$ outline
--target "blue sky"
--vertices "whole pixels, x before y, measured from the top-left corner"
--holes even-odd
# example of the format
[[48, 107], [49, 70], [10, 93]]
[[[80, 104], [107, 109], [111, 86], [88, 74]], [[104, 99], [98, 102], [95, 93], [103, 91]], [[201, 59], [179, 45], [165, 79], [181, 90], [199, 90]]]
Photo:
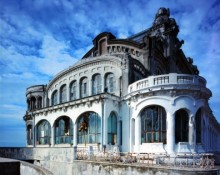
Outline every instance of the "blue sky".
[[179, 38], [184, 40], [185, 43], [182, 48], [187, 56], [193, 58], [200, 71], [200, 75], [206, 78], [208, 88], [212, 90], [213, 95], [209, 102], [215, 116], [220, 121], [220, 36], [220, 0], [201, 0], [197, 1], [187, 0], [121, 0], [91, 1], [79, 0], [0, 0], [0, 74], [0, 146], [25, 146], [25, 122], [22, 120], [26, 110], [26, 103], [25, 92], [27, 87], [38, 84], [47, 84], [50, 79], [61, 70], [72, 65], [86, 53], [92, 46], [92, 41], [96, 35], [104, 31], [112, 32], [117, 38], [125, 38], [142, 30], [150, 27], [157, 11], [161, 7], [170, 8], [171, 16], [176, 19], [180, 29]]

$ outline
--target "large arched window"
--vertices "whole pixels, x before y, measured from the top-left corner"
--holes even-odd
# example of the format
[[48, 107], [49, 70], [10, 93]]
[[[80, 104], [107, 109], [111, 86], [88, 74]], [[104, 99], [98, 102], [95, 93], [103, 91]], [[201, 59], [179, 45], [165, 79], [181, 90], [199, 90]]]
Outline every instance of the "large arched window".
[[88, 81], [86, 77], [85, 77], [81, 79], [80, 84], [80, 97], [82, 98], [87, 96], [88, 94], [87, 90], [88, 92]]
[[140, 116], [141, 118], [141, 142], [144, 143], [161, 142], [166, 143], [166, 114], [165, 109], [159, 106], [150, 106], [143, 109]]
[[71, 82], [70, 87], [70, 100], [74, 100], [78, 97], [76, 95], [77, 89], [76, 90], [77, 87], [77, 83], [78, 82], [75, 81]]
[[109, 117], [108, 120], [108, 143], [113, 144], [111, 145], [115, 145], [117, 141], [117, 118], [114, 112], [112, 112]]
[[52, 106], [57, 104], [58, 103], [57, 100], [58, 100], [57, 97], [57, 90], [55, 90], [52, 94], [51, 100], [51, 104]]
[[28, 145], [32, 145], [33, 143], [33, 136], [32, 129], [32, 125], [28, 125], [27, 128], [26, 133], [27, 131], [27, 143]]
[[202, 138], [201, 140], [202, 132], [201, 134], [202, 130], [201, 127], [202, 123], [201, 116], [202, 112], [201, 111], [201, 107], [197, 112], [195, 116], [195, 120], [196, 124], [195, 122], [196, 126], [196, 141], [197, 145], [198, 143], [202, 143], [201, 142]]
[[101, 75], [99, 74], [97, 74], [93, 76], [92, 81], [92, 94], [95, 95], [101, 93], [102, 88], [101, 83]]
[[45, 145], [46, 144], [50, 144], [51, 131], [51, 127], [48, 121], [47, 120], [44, 120], [40, 121], [37, 125], [37, 144], [38, 144], [42, 145], [41, 144]]
[[175, 139], [176, 143], [181, 142], [188, 142], [188, 135], [189, 123], [189, 119], [188, 114], [185, 110], [181, 109], [179, 110], [175, 113]]
[[77, 135], [77, 139], [79, 144], [90, 143], [101, 143], [101, 119], [97, 113], [91, 112], [86, 112], [79, 117], [77, 121], [77, 131], [78, 131]]
[[115, 77], [113, 73], [108, 73], [105, 77], [105, 91], [110, 93], [114, 92], [115, 88]]
[[55, 144], [68, 144], [66, 143], [72, 144], [73, 142], [73, 125], [72, 121], [69, 117], [65, 116], [64, 116], [60, 118], [58, 118], [55, 122]]
[[67, 96], [66, 85], [62, 85], [64, 86], [61, 86], [60, 91], [60, 103], [63, 103], [67, 101]]

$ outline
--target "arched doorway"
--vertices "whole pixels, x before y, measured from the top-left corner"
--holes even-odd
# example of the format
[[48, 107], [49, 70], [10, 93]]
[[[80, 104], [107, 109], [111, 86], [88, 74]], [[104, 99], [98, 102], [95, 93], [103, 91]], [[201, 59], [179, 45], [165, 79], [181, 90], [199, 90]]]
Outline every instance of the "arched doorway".
[[72, 120], [68, 117], [67, 116], [63, 116], [61, 117], [56, 120], [54, 126], [55, 124], [55, 144], [73, 144], [73, 124]]
[[96, 143], [101, 143], [101, 119], [97, 113], [93, 112], [86, 112], [82, 114], [81, 114], [77, 120], [77, 132], [78, 130], [77, 137], [77, 141], [79, 144]]
[[181, 109], [177, 111], [176, 110], [175, 117], [175, 141], [176, 143], [181, 142], [188, 142], [188, 138], [189, 124], [189, 118], [188, 114], [185, 109]]
[[146, 107], [142, 110], [140, 115], [141, 119], [141, 143], [146, 143], [161, 142], [166, 143], [166, 113], [164, 108], [156, 105], [152, 106], [150, 106]]

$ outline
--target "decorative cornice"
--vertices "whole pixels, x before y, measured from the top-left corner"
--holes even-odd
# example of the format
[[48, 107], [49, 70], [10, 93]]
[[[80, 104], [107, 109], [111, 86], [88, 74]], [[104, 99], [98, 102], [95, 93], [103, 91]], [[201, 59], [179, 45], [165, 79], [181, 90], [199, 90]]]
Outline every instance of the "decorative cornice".
[[92, 107], [93, 103], [95, 104], [99, 104], [99, 103], [103, 102], [108, 99], [108, 100], [112, 100], [115, 105], [120, 103], [120, 98], [112, 94], [107, 93], [103, 93], [94, 96], [86, 97], [82, 99], [79, 99], [72, 101], [61, 104], [58, 104], [58, 105], [45, 108], [39, 109], [41, 110], [36, 110], [25, 115], [32, 116], [30, 115], [37, 116], [42, 115], [47, 116], [49, 112], [50, 113], [58, 111], [62, 111], [67, 112], [68, 109], [77, 108], [81, 106], [81, 105], [83, 106]]

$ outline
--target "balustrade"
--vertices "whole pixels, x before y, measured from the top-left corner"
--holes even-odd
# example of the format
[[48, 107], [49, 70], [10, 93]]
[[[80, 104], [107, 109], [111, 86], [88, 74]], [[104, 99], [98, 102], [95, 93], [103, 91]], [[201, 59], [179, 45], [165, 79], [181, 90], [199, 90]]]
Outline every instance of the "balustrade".
[[174, 73], [170, 73], [170, 74], [161, 75], [157, 76], [151, 76], [149, 77], [136, 82], [128, 86], [128, 93], [129, 93], [143, 89], [148, 88], [155, 87], [163, 85], [187, 85], [191, 84], [192, 85], [196, 85], [204, 87], [206, 86], [206, 82], [205, 79], [196, 75], [178, 74]]

